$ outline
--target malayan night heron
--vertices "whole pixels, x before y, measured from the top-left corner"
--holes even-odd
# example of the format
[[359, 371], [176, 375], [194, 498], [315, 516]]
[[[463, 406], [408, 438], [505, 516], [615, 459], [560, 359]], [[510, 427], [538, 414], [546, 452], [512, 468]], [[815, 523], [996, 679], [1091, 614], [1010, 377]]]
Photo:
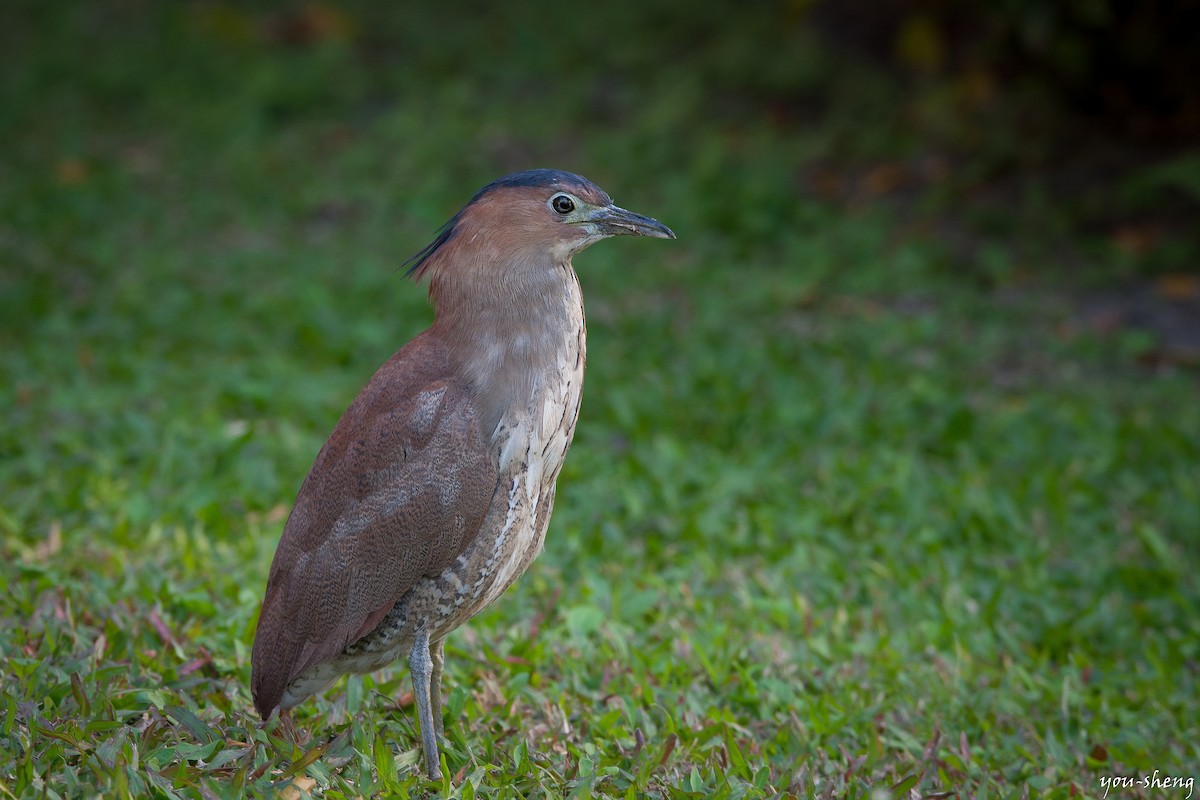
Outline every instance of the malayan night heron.
[[413, 278], [428, 279], [434, 324], [403, 347], [376, 372], [336, 425], [302, 485], [271, 565], [252, 653], [252, 690], [256, 707], [264, 719], [323, 690], [342, 674], [371, 672], [407, 656], [412, 675], [427, 776], [440, 777], [438, 738], [442, 735], [441, 679], [445, 636], [496, 600], [526, 569], [541, 550], [555, 496], [555, 483], [573, 436], [580, 405], [585, 356], [584, 307], [571, 257], [596, 241], [619, 234], [674, 238], [672, 231], [658, 221], [617, 207], [603, 190], [581, 176], [543, 168], [514, 174], [485, 186], [410, 262]]

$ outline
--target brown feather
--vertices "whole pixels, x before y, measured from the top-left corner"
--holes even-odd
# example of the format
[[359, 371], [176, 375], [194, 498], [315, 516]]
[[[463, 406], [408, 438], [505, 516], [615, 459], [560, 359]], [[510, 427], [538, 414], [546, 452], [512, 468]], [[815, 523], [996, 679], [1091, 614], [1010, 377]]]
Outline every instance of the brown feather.
[[498, 481], [498, 464], [485, 443], [468, 390], [453, 372], [446, 344], [431, 330], [417, 337], [380, 368], [344, 414], [318, 456], [299, 493], [272, 564], [252, 654], [252, 689], [257, 709], [265, 718], [279, 705], [288, 684], [308, 668], [336, 657], [351, 643], [370, 632], [419, 579], [438, 575], [460, 554], [478, 532]]

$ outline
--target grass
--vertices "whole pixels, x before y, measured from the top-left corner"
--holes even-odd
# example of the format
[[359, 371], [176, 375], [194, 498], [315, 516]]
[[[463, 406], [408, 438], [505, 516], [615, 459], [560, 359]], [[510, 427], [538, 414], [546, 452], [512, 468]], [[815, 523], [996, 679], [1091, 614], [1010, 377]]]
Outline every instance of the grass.
[[[224, 5], [13, 4], [0, 27], [13, 69], [3, 71], [0, 169], [0, 577], [0, 797], [446, 796], [451, 797], [1102, 797], [1112, 776], [1192, 776], [1200, 762], [1200, 543], [1200, 405], [1195, 371], [1139, 366], [1137, 336], [1105, 338], [1079, 327], [1051, 249], [1008, 271], [1003, 248], [989, 250], [997, 283], [878, 203], [835, 204], [802, 189], [805, 164], [829, 154], [902, 151], [848, 99], [811, 124], [781, 122], [769, 113], [776, 94], [832, 86], [887, 100], [887, 80], [838, 65], [817, 43], [765, 14], [736, 37], [713, 36], [727, 21], [659, 2], [637, 19], [585, 20], [564, 7], [531, 25], [519, 4], [456, 20], [433, 10], [309, 5], [285, 14]], [[297, 711], [298, 745], [254, 716], [247, 687], [250, 645], [269, 560], [292, 497], [332, 423], [379, 362], [430, 321], [422, 292], [394, 271], [475, 188], [506, 171], [541, 164], [587, 173], [625, 205], [671, 224], [679, 242], [606, 242], [577, 259], [589, 310], [589, 375], [579, 433], [563, 474], [546, 552], [514, 590], [448, 641], [446, 780], [437, 786], [419, 776], [417, 730], [403, 666], [340, 685]], [[1109, 797], [1184, 797], [1140, 784]], [[790, 59], [760, 43], [801, 36]]]

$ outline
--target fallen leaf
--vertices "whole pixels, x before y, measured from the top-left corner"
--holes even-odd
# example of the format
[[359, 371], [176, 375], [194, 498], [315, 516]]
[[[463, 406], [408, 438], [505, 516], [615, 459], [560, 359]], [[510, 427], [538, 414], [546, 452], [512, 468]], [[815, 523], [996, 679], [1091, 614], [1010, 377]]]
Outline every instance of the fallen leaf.
[[193, 659], [179, 669], [179, 675], [187, 675], [198, 670], [212, 662], [212, 655], [202, 648], [199, 656]]
[[161, 640], [166, 644], [171, 645], [175, 644], [175, 638], [172, 631], [164, 620], [159, 615], [156, 610], [152, 609], [149, 613], [149, 621]]
[[905, 176], [902, 166], [895, 164], [883, 164], [874, 168], [867, 173], [863, 180], [863, 187], [868, 196], [878, 196], [888, 193], [899, 185]]
[[1163, 232], [1161, 227], [1154, 225], [1128, 225], [1119, 228], [1112, 233], [1110, 240], [1117, 249], [1128, 255], [1135, 256], [1142, 255], [1156, 246], [1162, 238]]
[[675, 733], [670, 733], [665, 740], [663, 751], [658, 764], [659, 767], [663, 766], [675, 748], [678, 738]]
[[1200, 275], [1179, 273], [1171, 273], [1160, 276], [1156, 281], [1155, 286], [1158, 294], [1165, 298], [1175, 300], [1186, 300], [1200, 298]]
[[57, 520], [51, 521], [51, 523], [46, 539], [37, 545], [34, 552], [34, 556], [35, 560], [44, 562], [48, 560], [62, 549], [62, 532], [61, 523]]
[[275, 41], [290, 45], [310, 45], [316, 43], [330, 41], [346, 41], [352, 38], [358, 29], [355, 19], [341, 9], [329, 4], [318, 2], [309, 2], [299, 10], [277, 16], [271, 26], [271, 36]]
[[291, 783], [281, 791], [279, 796], [285, 800], [299, 800], [304, 793], [308, 793], [316, 784], [315, 779], [305, 776], [298, 776], [293, 779]]
[[77, 186], [87, 181], [90, 171], [86, 163], [80, 159], [74, 158], [65, 158], [58, 161], [55, 166], [55, 176], [58, 183], [65, 186]]

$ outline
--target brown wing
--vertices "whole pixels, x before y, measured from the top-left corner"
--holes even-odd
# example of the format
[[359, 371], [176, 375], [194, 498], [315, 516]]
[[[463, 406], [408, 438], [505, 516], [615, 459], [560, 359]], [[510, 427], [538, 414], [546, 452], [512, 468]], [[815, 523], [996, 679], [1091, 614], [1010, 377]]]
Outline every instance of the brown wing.
[[485, 446], [469, 396], [452, 377], [444, 346], [426, 331], [403, 348], [376, 373], [342, 417], [316, 459], [298, 495], [272, 563], [252, 653], [252, 689], [256, 706], [265, 719], [279, 704], [287, 685], [309, 667], [334, 658], [353, 642], [372, 630], [393, 606], [422, 576], [438, 576], [478, 533], [498, 481], [498, 465]]

